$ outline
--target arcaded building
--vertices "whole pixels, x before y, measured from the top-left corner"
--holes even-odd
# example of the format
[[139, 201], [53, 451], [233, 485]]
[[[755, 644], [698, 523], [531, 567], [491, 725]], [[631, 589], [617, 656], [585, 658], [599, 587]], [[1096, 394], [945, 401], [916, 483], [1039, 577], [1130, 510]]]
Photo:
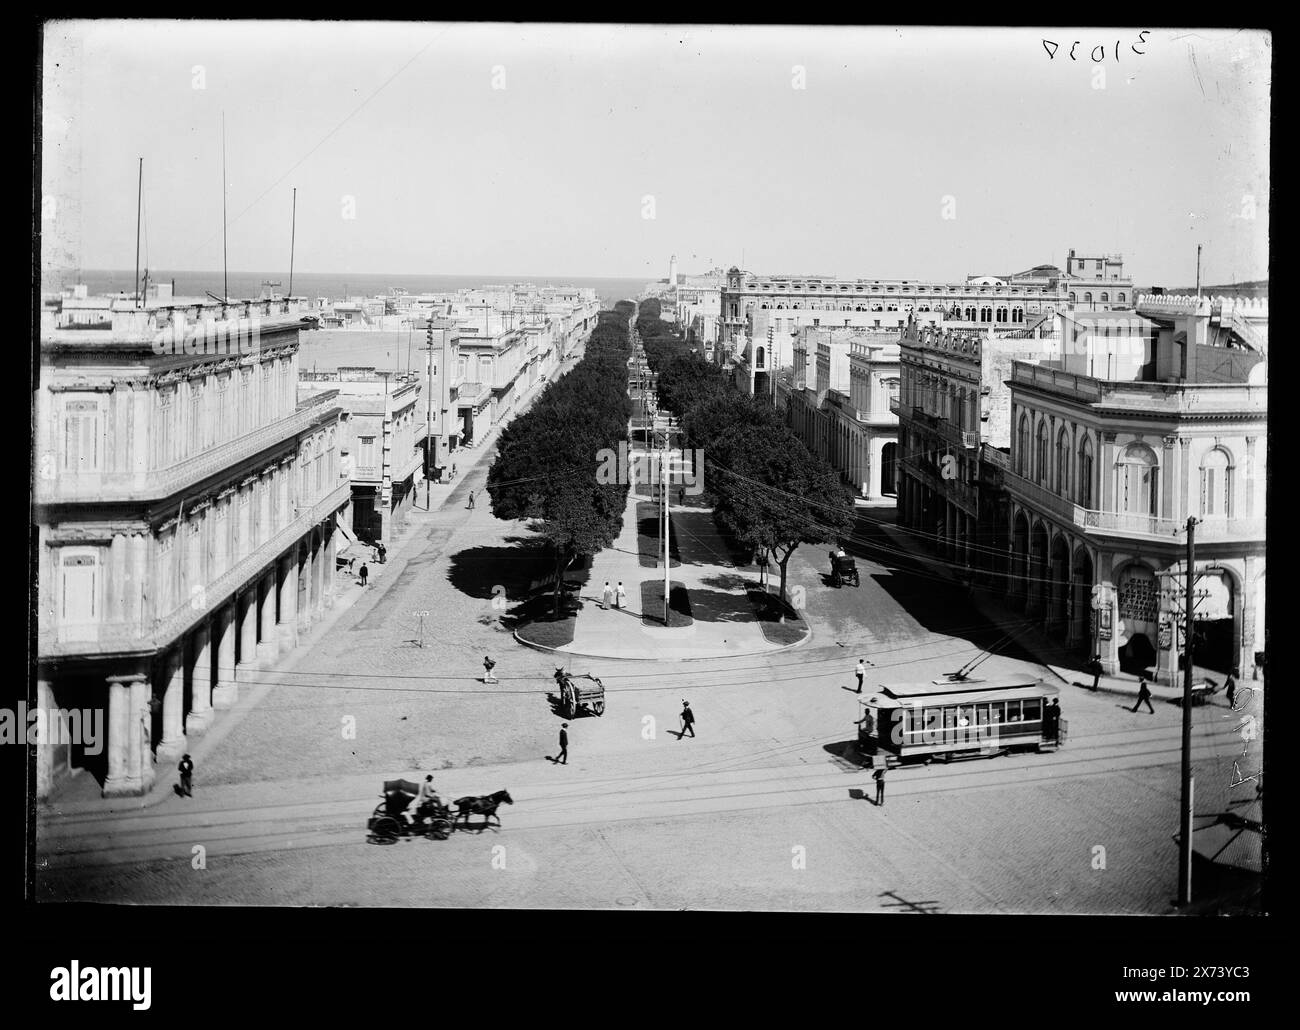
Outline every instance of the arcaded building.
[[37, 791], [44, 797], [61, 778], [77, 773], [93, 775], [107, 796], [147, 793], [158, 765], [170, 768], [240, 690], [323, 618], [334, 584], [335, 516], [349, 502], [350, 484], [340, 473], [337, 432], [340, 410], [331, 392], [298, 403], [298, 333], [315, 325], [296, 299], [224, 303], [171, 298], [139, 308], [118, 300], [106, 320], [76, 327], [54, 306], [42, 312], [39, 383], [35, 399], [36, 474], [32, 507], [38, 547], [38, 629], [36, 703], [42, 710], [106, 710], [106, 740], [97, 754], [61, 735], [37, 743]]
[[1009, 498], [1010, 570], [1007, 593], [1013, 603], [1079, 656], [1100, 652], [1106, 670], [1153, 671], [1165, 683], [1178, 682], [1185, 604], [1187, 520], [1195, 517], [1194, 665], [1251, 677], [1264, 644], [1265, 524], [1267, 390], [1267, 301], [1144, 295], [1131, 319], [1075, 315], [1067, 321], [1061, 357], [1041, 363], [1015, 362], [1010, 381], [1013, 436], [1005, 482]]

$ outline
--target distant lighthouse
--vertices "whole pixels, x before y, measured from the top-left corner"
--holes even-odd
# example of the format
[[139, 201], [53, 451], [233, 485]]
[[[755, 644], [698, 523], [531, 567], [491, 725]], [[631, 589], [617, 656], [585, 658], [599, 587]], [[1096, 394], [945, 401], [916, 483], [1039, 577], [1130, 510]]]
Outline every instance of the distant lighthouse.
[[674, 288], [677, 284], [677, 259], [674, 253], [670, 259], [668, 284]]

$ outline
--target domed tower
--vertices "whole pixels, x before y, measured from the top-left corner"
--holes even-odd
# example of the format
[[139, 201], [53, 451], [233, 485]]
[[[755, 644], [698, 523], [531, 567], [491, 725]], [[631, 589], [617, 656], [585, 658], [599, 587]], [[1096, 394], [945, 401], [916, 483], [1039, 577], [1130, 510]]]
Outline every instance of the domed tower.
[[668, 281], [668, 285], [675, 287], [677, 284], [677, 260], [675, 254], [670, 257]]

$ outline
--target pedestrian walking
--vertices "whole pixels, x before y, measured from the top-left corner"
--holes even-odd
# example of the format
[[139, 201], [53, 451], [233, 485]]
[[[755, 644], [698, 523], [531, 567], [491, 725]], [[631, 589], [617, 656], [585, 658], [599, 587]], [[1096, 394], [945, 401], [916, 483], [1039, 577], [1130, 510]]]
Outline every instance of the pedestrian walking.
[[559, 733], [559, 745], [560, 749], [559, 753], [553, 761], [557, 764], [567, 764], [568, 740], [567, 728], [569, 723], [562, 723]]
[[496, 662], [488, 656], [485, 656], [483, 664], [485, 669], [484, 683], [497, 683], [498, 681], [493, 672]]
[[860, 658], [855, 669], [855, 673], [857, 680], [857, 693], [862, 693], [866, 668], [865, 660]]
[[194, 766], [190, 755], [187, 752], [182, 758], [178, 765], [178, 769], [180, 774], [180, 782], [181, 792], [187, 797], [192, 797], [192, 778]]
[[457, 473], [457, 466], [453, 462], [451, 469], [451, 480], [455, 480]]
[[1226, 685], [1226, 698], [1230, 708], [1234, 706], [1235, 700], [1236, 686], [1235, 675], [1231, 673], [1227, 676]]
[[693, 738], [696, 736], [693, 727], [695, 719], [694, 715], [688, 703], [684, 700], [681, 715], [682, 730], [679, 734], [678, 740], [682, 740], [688, 731]]
[[475, 496], [473, 491], [471, 490], [468, 495], [468, 502], [467, 509], [472, 511], [475, 507]]
[[622, 581], [619, 581], [615, 593], [615, 609], [622, 609], [626, 603], [627, 595]]
[[1098, 690], [1099, 680], [1104, 670], [1102, 665], [1100, 653], [1095, 653], [1091, 661], [1089, 667], [1089, 671], [1093, 674], [1094, 678], [1091, 688], [1094, 692]]
[[879, 807], [883, 807], [885, 795], [885, 767], [882, 766], [874, 771], [873, 776], [876, 788], [875, 795], [875, 804]]
[[382, 542], [376, 544], [376, 548], [378, 557], [378, 563], [382, 564], [386, 563], [386, 549]]
[[1152, 695], [1147, 685], [1145, 678], [1141, 678], [1137, 701], [1130, 711], [1135, 713], [1144, 702], [1147, 706], [1150, 714], [1155, 714], [1150, 700]]
[[684, 506], [685, 500], [685, 486], [679, 487], [678, 496], [678, 500], [679, 506]]
[[365, 587], [367, 585], [368, 573], [368, 569], [367, 565], [363, 563], [360, 568], [358, 573], [361, 587]]
[[602, 608], [607, 611], [611, 606], [613, 601], [614, 593], [609, 581], [605, 581], [602, 593]]

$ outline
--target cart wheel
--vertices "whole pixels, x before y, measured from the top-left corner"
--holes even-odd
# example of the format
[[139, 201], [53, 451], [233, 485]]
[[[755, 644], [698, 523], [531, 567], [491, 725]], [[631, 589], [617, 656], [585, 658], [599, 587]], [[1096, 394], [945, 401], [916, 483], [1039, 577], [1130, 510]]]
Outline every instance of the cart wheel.
[[428, 835], [431, 839], [440, 840], [447, 840], [452, 831], [452, 826], [449, 820], [441, 818], [436, 818], [431, 821]]
[[370, 839], [372, 843], [381, 844], [393, 844], [397, 842], [401, 833], [400, 825], [396, 819], [385, 816], [375, 821], [371, 829]]
[[605, 702], [601, 700], [593, 702], [592, 709], [596, 716], [602, 716], [605, 709]]

